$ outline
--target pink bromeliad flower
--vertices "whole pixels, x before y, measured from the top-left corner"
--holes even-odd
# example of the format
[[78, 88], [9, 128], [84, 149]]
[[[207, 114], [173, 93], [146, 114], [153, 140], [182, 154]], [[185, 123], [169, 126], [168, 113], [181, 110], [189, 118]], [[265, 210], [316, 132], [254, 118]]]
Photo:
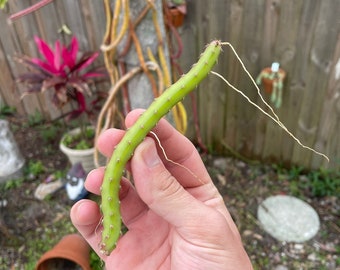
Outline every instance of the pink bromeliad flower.
[[43, 40], [38, 37], [34, 37], [37, 48], [42, 58], [35, 58], [24, 56], [18, 60], [30, 68], [31, 72], [25, 73], [18, 76], [18, 81], [27, 84], [27, 89], [24, 94], [43, 92], [47, 90], [55, 90], [51, 101], [59, 108], [63, 106], [72, 99], [78, 104], [78, 109], [71, 112], [69, 116], [72, 118], [79, 116], [83, 112], [89, 112], [86, 103], [85, 94], [92, 95], [89, 85], [94, 79], [106, 77], [106, 72], [104, 68], [88, 70], [87, 69], [95, 60], [99, 54], [98, 52], [91, 52], [80, 54], [78, 41], [76, 37], [72, 37], [69, 46], [64, 46], [58, 39], [52, 48]]

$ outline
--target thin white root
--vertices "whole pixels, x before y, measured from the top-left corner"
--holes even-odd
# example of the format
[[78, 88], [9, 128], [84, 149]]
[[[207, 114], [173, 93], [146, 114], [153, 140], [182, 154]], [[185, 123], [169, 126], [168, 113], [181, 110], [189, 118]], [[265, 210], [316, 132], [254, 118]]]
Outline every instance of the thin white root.
[[203, 185], [206, 184], [203, 180], [202, 180], [191, 170], [185, 166], [170, 159], [168, 157], [163, 146], [161, 144], [160, 140], [156, 134], [154, 132], [150, 131], [149, 133], [156, 139], [157, 143], [160, 148], [165, 159], [169, 162], [184, 169], [185, 170], [189, 173]]
[[264, 114], [271, 119], [277, 124], [291, 137], [303, 148], [307, 149], [318, 155], [322, 156], [324, 158], [329, 162], [329, 157], [326, 155], [312, 148], [307, 146], [300, 142], [300, 140], [294, 136], [280, 120], [278, 116], [274, 111], [272, 107], [266, 102], [260, 92], [260, 90], [256, 83], [242, 61], [237, 53], [231, 44], [227, 42], [223, 42], [222, 45], [226, 45], [229, 46], [244, 70], [254, 85], [256, 87], [258, 96], [259, 96], [266, 107], [268, 107], [274, 116], [274, 117], [268, 113], [266, 112], [259, 106], [255, 103], [247, 96], [240, 90], [238, 89], [234, 86], [226, 79], [220, 74], [216, 72], [212, 71], [210, 72], [214, 75], [222, 79], [227, 85], [238, 93], [242, 95], [247, 101], [258, 109]]

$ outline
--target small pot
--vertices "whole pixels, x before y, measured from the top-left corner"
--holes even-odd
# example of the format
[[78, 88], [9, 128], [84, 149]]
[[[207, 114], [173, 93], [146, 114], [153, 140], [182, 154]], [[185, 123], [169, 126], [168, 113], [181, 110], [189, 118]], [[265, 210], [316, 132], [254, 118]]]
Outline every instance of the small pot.
[[183, 5], [175, 6], [167, 6], [166, 12], [166, 16], [169, 23], [173, 26], [177, 28], [183, 25], [184, 21], [184, 18], [186, 14], [186, 6], [184, 3]]
[[45, 253], [38, 261], [35, 269], [38, 270], [64, 269], [66, 269], [66, 265], [75, 265], [82, 268], [82, 270], [91, 270], [90, 263], [90, 248], [88, 244], [83, 237], [78, 234], [71, 234], [62, 238], [59, 243], [55, 245], [52, 249]]
[[184, 19], [184, 14], [179, 11], [179, 10], [175, 8], [171, 8], [170, 10], [169, 8], [169, 16], [168, 18], [172, 25], [177, 28], [183, 25]]
[[[268, 78], [262, 78], [262, 84], [264, 88], [264, 90], [267, 94], [271, 94], [273, 90], [273, 80]], [[280, 68], [278, 72], [282, 78], [283, 81], [286, 76], [286, 72], [284, 70]], [[270, 67], [263, 69], [263, 72], [270, 73], [272, 72]]]
[[[83, 149], [81, 150], [69, 148], [62, 143], [66, 135], [64, 135], [61, 140], [59, 146], [60, 150], [67, 156], [71, 164], [73, 165], [77, 163], [81, 163], [86, 173], [90, 172], [92, 169], [96, 168], [94, 161], [94, 158], [95, 148]], [[80, 128], [76, 128], [68, 132], [68, 134], [74, 134], [74, 135], [80, 132]], [[100, 164], [105, 164], [105, 159], [103, 156], [99, 155], [99, 160]]]

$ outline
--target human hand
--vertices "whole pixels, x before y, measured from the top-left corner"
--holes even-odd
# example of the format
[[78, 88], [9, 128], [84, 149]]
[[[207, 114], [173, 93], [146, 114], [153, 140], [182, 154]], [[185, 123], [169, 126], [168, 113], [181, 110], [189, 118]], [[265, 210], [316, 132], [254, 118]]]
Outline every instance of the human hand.
[[[159, 140], [163, 149], [151, 138], [146, 138], [137, 148], [128, 166], [133, 176], [134, 186], [126, 179], [122, 178], [120, 194], [122, 219], [129, 231], [119, 239], [116, 247], [109, 256], [101, 255], [99, 245], [101, 236], [98, 230], [101, 218], [101, 214], [98, 205], [90, 200], [81, 200], [74, 205], [71, 210], [71, 218], [74, 225], [95, 251], [104, 261], [107, 269], [238, 269], [253, 269], [241, 242], [239, 233], [217, 189], [214, 185], [198, 153], [189, 140], [178, 132], [168, 123], [163, 118], [153, 131]], [[104, 155], [111, 156], [115, 146], [123, 136], [125, 132], [117, 129], [111, 129], [104, 132], [98, 140], [98, 147]], [[90, 192], [99, 194], [104, 172], [103, 168], [93, 170], [88, 176], [85, 185]], [[126, 117], [126, 127], [131, 126], [141, 114], [141, 110], [135, 110]]]

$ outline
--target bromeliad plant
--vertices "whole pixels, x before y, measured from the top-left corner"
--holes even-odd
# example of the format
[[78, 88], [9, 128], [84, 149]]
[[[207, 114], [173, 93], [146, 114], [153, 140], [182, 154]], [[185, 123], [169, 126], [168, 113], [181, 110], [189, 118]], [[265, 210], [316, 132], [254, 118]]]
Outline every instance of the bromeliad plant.
[[94, 119], [94, 112], [97, 107], [98, 103], [103, 96], [102, 92], [96, 92], [97, 96], [88, 106], [86, 99], [86, 95], [93, 96], [93, 92], [90, 87], [90, 83], [95, 79], [106, 77], [106, 69], [97, 68], [90, 70], [86, 70], [95, 60], [98, 56], [100, 52], [90, 52], [79, 54], [79, 44], [76, 37], [72, 37], [70, 44], [67, 46], [63, 45], [59, 40], [56, 41], [53, 49], [43, 40], [38, 37], [34, 37], [38, 50], [43, 59], [24, 56], [18, 59], [19, 62], [29, 67], [31, 71], [18, 76], [18, 82], [24, 83], [27, 87], [23, 95], [38, 93], [42, 93], [48, 90], [54, 91], [52, 98], [52, 102], [56, 107], [61, 108], [69, 102], [76, 102], [77, 108], [66, 114], [68, 120], [74, 119], [86, 113], [88, 120]]

